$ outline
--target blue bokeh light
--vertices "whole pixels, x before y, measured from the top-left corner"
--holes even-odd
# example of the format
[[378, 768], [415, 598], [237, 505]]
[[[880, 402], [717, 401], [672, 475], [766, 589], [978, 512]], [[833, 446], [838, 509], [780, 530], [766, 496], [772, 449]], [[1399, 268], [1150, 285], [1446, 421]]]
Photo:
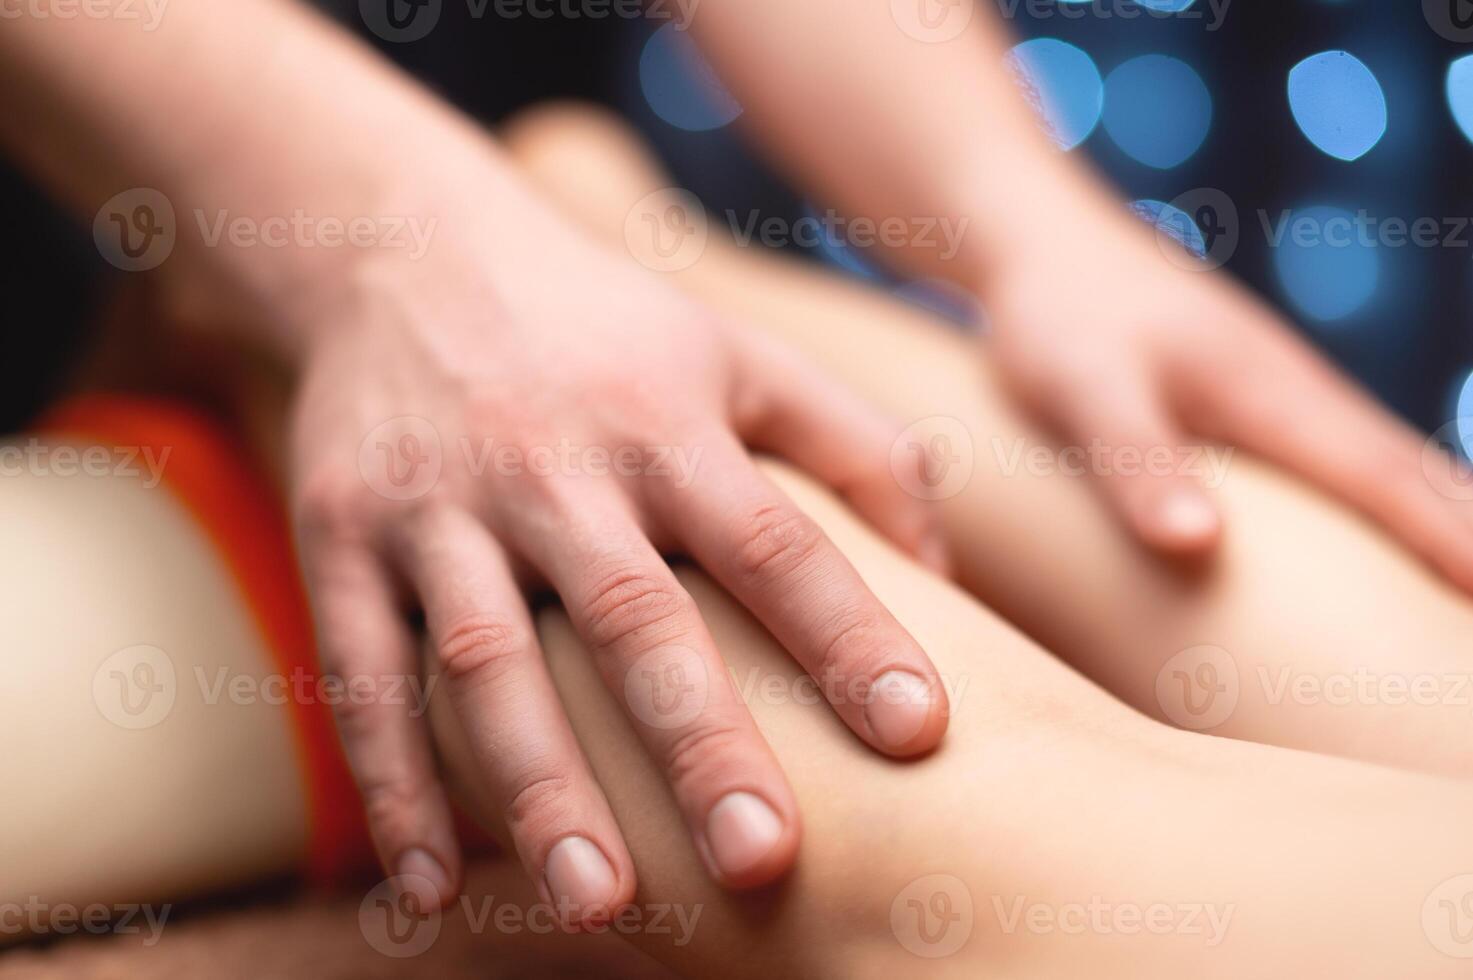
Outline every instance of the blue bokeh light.
[[1384, 92], [1373, 72], [1356, 57], [1343, 50], [1333, 50], [1314, 55], [1302, 61], [1289, 72], [1288, 96], [1292, 113], [1302, 132], [1320, 150], [1340, 160], [1353, 161], [1365, 155], [1380, 141], [1387, 128], [1388, 112]]
[[1473, 142], [1473, 55], [1467, 55], [1452, 62], [1449, 67], [1446, 79], [1446, 96], [1454, 119], [1467, 139]]
[[1052, 38], [1038, 38], [1017, 44], [1009, 53], [1008, 60], [1026, 96], [1040, 114], [1052, 137], [1062, 149], [1069, 150], [1083, 142], [1093, 131], [1100, 120], [1104, 101], [1104, 85], [1095, 63], [1086, 53], [1074, 45]]
[[1198, 258], [1205, 258], [1208, 250], [1206, 239], [1201, 229], [1191, 216], [1169, 203], [1151, 199], [1143, 199], [1132, 202], [1129, 206], [1132, 212], [1163, 233], [1174, 239], [1190, 253]]
[[687, 32], [670, 23], [655, 32], [646, 43], [639, 60], [639, 76], [642, 92], [651, 109], [664, 121], [678, 128], [694, 132], [708, 131], [726, 126], [741, 115], [742, 107], [727, 91], [703, 57]]
[[1473, 460], [1473, 372], [1470, 372], [1462, 381], [1456, 395], [1455, 412], [1457, 435], [1457, 446], [1465, 460]]
[[1170, 169], [1190, 158], [1201, 146], [1209, 130], [1212, 117], [1212, 98], [1201, 78], [1191, 66], [1175, 58], [1158, 54], [1147, 54], [1127, 60], [1112, 71], [1104, 82], [1106, 96], [1102, 121], [1107, 133], [1122, 150], [1141, 163], [1157, 169]]
[[1340, 320], [1360, 310], [1376, 292], [1380, 276], [1380, 257], [1375, 242], [1367, 239], [1351, 213], [1340, 208], [1318, 206], [1294, 211], [1279, 230], [1282, 236], [1275, 249], [1274, 262], [1280, 282], [1292, 305], [1308, 318], [1324, 322]]

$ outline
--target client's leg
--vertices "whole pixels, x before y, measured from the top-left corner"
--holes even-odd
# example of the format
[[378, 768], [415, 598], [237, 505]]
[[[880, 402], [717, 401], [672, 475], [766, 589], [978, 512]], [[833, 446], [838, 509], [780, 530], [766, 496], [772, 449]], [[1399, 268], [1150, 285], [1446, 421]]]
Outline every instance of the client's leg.
[[[5, 804], [0, 807], [0, 901], [8, 908], [35, 898], [50, 904], [168, 900], [299, 868], [307, 849], [307, 807], [288, 710], [252, 684], [275, 671], [269, 650], [230, 571], [162, 477], [171, 461], [97, 445], [21, 439], [0, 449], [8, 469], [0, 482], [0, 571], [8, 636], [0, 668], [0, 717], [5, 729]], [[80, 469], [84, 453], [94, 455], [91, 474]], [[6, 921], [0, 940], [17, 931]]]
[[[1137, 708], [1188, 728], [1454, 774], [1473, 775], [1473, 657], [1465, 638], [1473, 634], [1473, 606], [1349, 511], [1245, 455], [1178, 460], [1216, 482], [1229, 531], [1223, 552], [1209, 568], [1177, 568], [1143, 552], [1119, 531], [1084, 479], [1068, 474], [1090, 457], [1068, 453], [1018, 415], [1001, 395], [975, 342], [907, 304], [804, 265], [733, 245], [713, 216], [708, 243], [679, 253], [692, 264], [675, 275], [682, 284], [740, 322], [779, 334], [916, 428], [898, 443], [896, 460], [915, 464], [910, 448], [942, 435], [957, 472], [938, 487], [961, 581], [994, 608]], [[639, 253], [646, 209], [674, 203], [670, 196], [645, 197], [668, 183], [625, 129], [586, 109], [549, 109], [527, 116], [507, 134], [535, 179], [613, 246]], [[1124, 453], [1096, 458], [1096, 465], [1126, 465]]]
[[[1473, 788], [1462, 782], [1175, 730], [1132, 712], [1048, 656], [974, 600], [904, 559], [813, 486], [779, 471], [774, 475], [856, 565], [876, 593], [926, 647], [951, 686], [953, 717], [944, 747], [924, 761], [897, 764], [874, 756], [832, 719], [789, 657], [726, 596], [696, 572], [682, 574], [754, 714], [798, 793], [807, 831], [796, 873], [781, 886], [757, 895], [726, 895], [703, 876], [667, 787], [561, 612], [542, 616], [541, 637], [559, 691], [635, 856], [641, 883], [637, 906], [616, 921], [650, 951], [689, 975], [772, 977], [1008, 976], [1023, 977], [1455, 977], [1467, 969], [1447, 953], [1473, 954], [1473, 943], [1455, 929], [1473, 869]], [[679, 651], [654, 646], [624, 686], [648, 698], [647, 725], [698, 704], [705, 685], [698, 666], [682, 663]], [[452, 714], [433, 713], [449, 763], [476, 801], [475, 781]], [[493, 823], [499, 817], [483, 797], [475, 805]]]

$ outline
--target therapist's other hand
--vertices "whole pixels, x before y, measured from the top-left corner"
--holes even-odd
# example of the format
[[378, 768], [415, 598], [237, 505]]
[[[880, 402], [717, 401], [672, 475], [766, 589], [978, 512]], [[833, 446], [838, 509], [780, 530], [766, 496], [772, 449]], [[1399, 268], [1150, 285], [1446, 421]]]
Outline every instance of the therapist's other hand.
[[1148, 224], [1113, 212], [1052, 227], [1069, 229], [1035, 248], [1024, 245], [988, 278], [994, 353], [1014, 394], [1057, 430], [1067, 444], [1102, 449], [1095, 485], [1129, 530], [1150, 546], [1170, 553], [1209, 551], [1220, 539], [1222, 519], [1207, 486], [1214, 472], [1181, 448], [1203, 439], [1243, 448], [1296, 472], [1375, 520], [1462, 588], [1473, 591], [1473, 535], [1465, 505], [1437, 491], [1424, 473], [1425, 438], [1376, 403], [1299, 338], [1276, 314], [1221, 272], [1199, 265]]
[[[750, 610], [815, 678], [846, 725], [877, 751], [905, 757], [932, 749], [943, 736], [949, 705], [931, 661], [822, 532], [755, 468], [747, 446], [784, 456], [838, 490], [888, 535], [921, 556], [936, 556], [941, 540], [923, 504], [907, 495], [889, 473], [889, 452], [897, 428], [787, 352], [719, 321], [625, 257], [605, 253], [538, 213], [515, 248], [475, 234], [437, 243], [418, 263], [396, 258], [356, 270], [302, 355], [303, 380], [293, 421], [293, 496], [305, 572], [318, 618], [325, 667], [346, 678], [413, 675], [417, 660], [405, 609], [422, 608], [444, 683], [533, 882], [577, 924], [633, 899], [636, 873], [621, 832], [574, 736], [542, 657], [523, 590], [545, 585], [556, 591], [614, 695], [665, 773], [709, 874], [731, 888], [759, 886], [785, 873], [795, 858], [801, 833], [798, 806], [776, 759], [756, 728], [695, 606], [661, 555], [687, 553]], [[461, 872], [448, 808], [423, 720], [410, 704], [351, 698], [337, 714], [382, 862], [425, 907], [450, 900]]]

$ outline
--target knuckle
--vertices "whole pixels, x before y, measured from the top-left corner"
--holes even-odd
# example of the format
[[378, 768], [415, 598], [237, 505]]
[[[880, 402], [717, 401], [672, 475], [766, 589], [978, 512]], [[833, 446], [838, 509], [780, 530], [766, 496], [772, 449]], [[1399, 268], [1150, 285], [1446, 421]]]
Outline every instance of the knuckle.
[[455, 621], [440, 636], [436, 646], [438, 660], [446, 675], [453, 680], [463, 680], [495, 674], [516, 661], [526, 646], [524, 633], [506, 620], [493, 614], [481, 613]]
[[747, 579], [763, 579], [784, 578], [812, 562], [822, 547], [823, 534], [812, 520], [792, 506], [771, 502], [759, 507], [739, 522], [736, 532], [737, 542], [734, 554], [738, 572]]
[[672, 786], [678, 789], [712, 777], [736, 758], [741, 749], [745, 734], [742, 728], [730, 721], [709, 718], [697, 723], [671, 742], [664, 754], [664, 764]]
[[[356, 697], [345, 697], [337, 700], [333, 707], [334, 717], [344, 739], [349, 742], [361, 740], [384, 722], [373, 700]], [[340, 671], [334, 671], [340, 677], [346, 676]]]
[[883, 646], [878, 641], [884, 627], [874, 614], [862, 612], [850, 612], [830, 622], [819, 651], [818, 668], [823, 676], [843, 676], [855, 673], [867, 673], [872, 651]]
[[350, 474], [344, 474], [335, 469], [322, 469], [305, 478], [298, 489], [296, 501], [297, 520], [302, 533], [309, 537], [345, 538], [353, 536], [359, 524], [363, 486]]
[[516, 785], [503, 810], [505, 822], [515, 836], [553, 829], [560, 816], [569, 809], [568, 802], [574, 795], [574, 779], [566, 773], [548, 770], [542, 770], [526, 774]]
[[673, 579], [636, 568], [622, 568], [607, 574], [594, 585], [584, 605], [588, 638], [595, 648], [607, 650], [636, 633], [676, 631], [691, 608], [691, 600]]
[[428, 788], [420, 781], [408, 777], [381, 781], [360, 781], [360, 790], [368, 823], [378, 837], [391, 841], [406, 840], [413, 836], [417, 828], [416, 810], [420, 802], [427, 797]]

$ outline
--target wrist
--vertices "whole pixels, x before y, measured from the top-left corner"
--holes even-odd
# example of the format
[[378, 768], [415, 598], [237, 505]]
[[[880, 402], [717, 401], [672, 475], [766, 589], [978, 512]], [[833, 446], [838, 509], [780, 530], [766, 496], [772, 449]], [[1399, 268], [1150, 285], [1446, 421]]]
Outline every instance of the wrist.
[[277, 167], [274, 176], [280, 188], [311, 187], [315, 193], [221, 194], [215, 200], [251, 200], [247, 208], [210, 207], [208, 193], [192, 195], [196, 203], [176, 209], [177, 240], [174, 255], [160, 272], [165, 296], [176, 320], [202, 330], [230, 333], [290, 363], [299, 359], [317, 342], [318, 335], [360, 315], [375, 297], [405, 293], [445, 256], [464, 266], [487, 213], [501, 217], [514, 211], [520, 190], [493, 146], [485, 138], [423, 133], [406, 141], [417, 148], [388, 158], [351, 147], [346, 158], [353, 164], [324, 179], [291, 179], [301, 168]]

